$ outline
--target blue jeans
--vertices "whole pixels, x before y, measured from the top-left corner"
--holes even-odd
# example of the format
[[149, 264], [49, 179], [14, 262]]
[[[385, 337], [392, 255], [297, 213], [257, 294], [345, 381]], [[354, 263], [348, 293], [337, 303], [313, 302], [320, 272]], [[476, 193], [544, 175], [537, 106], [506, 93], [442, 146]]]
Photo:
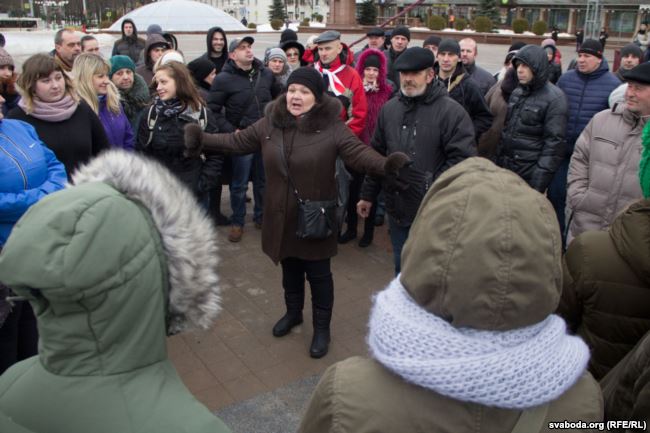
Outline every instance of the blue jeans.
[[388, 220], [389, 222], [389, 228], [390, 238], [393, 250], [395, 277], [399, 274], [401, 270], [401, 253], [404, 245], [407, 239], [411, 226], [399, 226], [389, 214]]
[[232, 225], [244, 226], [246, 212], [246, 193], [252, 169], [253, 177], [254, 209], [254, 221], [261, 222], [263, 215], [263, 199], [265, 179], [261, 153], [257, 153], [240, 156], [232, 156], [232, 179], [230, 185], [230, 197], [232, 213]]
[[565, 157], [555, 174], [547, 190], [547, 197], [554, 207], [560, 228], [563, 250], [565, 249], [566, 238], [565, 233], [565, 217], [568, 171], [570, 159]]

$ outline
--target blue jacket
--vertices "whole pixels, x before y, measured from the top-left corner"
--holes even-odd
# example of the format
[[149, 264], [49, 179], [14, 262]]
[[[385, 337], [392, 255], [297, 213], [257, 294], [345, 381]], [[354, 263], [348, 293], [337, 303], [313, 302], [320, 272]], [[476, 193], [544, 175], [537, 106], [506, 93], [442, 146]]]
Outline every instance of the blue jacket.
[[67, 180], [67, 176], [63, 164], [57, 160], [53, 152], [44, 145], [31, 125], [18, 120], [2, 119], [0, 123], [0, 247], [4, 245], [14, 225], [30, 206], [46, 195], [63, 188]]
[[608, 99], [611, 92], [620, 85], [620, 80], [610, 72], [607, 61], [603, 59], [599, 68], [590, 74], [584, 74], [575, 69], [570, 70], [561, 76], [557, 85], [567, 96], [569, 108], [569, 118], [567, 123], [566, 142], [566, 157], [569, 158], [573, 151], [575, 143], [583, 130], [595, 114], [608, 108]]

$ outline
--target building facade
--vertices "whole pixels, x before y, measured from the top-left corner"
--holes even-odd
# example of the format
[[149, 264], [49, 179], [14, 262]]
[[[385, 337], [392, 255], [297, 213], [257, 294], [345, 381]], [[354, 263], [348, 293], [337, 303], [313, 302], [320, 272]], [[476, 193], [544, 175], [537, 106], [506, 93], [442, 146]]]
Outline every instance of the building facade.
[[[220, 9], [234, 17], [240, 20], [245, 17], [249, 23], [263, 24], [269, 22], [269, 10], [273, 0], [198, 0], [204, 3], [208, 4]], [[287, 12], [288, 19], [291, 21], [301, 21], [306, 18], [312, 19], [317, 14], [325, 18], [329, 11], [327, 0], [284, 0]]]

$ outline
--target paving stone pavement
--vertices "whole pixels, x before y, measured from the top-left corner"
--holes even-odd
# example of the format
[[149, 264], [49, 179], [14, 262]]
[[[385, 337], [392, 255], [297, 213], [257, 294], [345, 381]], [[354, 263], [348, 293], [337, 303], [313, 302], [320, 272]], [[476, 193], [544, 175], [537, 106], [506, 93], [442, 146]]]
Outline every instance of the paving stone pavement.
[[[168, 338], [168, 352], [182, 379], [191, 392], [212, 411], [224, 410], [235, 432], [289, 432], [295, 430], [301, 413], [315, 385], [316, 379], [329, 365], [354, 355], [367, 354], [365, 336], [372, 295], [386, 286], [393, 276], [392, 254], [386, 225], [376, 228], [374, 242], [369, 248], [360, 248], [355, 241], [339, 246], [339, 254], [331, 260], [335, 286], [335, 299], [331, 329], [332, 339], [329, 352], [324, 358], [317, 360], [310, 358], [308, 352], [312, 334], [310, 298], [306, 297], [304, 323], [282, 338], [273, 337], [271, 331], [273, 324], [285, 313], [281, 280], [281, 269], [261, 252], [261, 230], [255, 229], [251, 219], [252, 208], [249, 202], [246, 225], [241, 243], [232, 243], [227, 240], [229, 227], [218, 227], [219, 254], [220, 258], [219, 270], [223, 310], [211, 330], [176, 335]], [[279, 426], [280, 430], [251, 428], [252, 422], [263, 418]], [[270, 419], [265, 415], [274, 407], [284, 407], [278, 418]], [[229, 209], [227, 188], [223, 190], [222, 211]]]

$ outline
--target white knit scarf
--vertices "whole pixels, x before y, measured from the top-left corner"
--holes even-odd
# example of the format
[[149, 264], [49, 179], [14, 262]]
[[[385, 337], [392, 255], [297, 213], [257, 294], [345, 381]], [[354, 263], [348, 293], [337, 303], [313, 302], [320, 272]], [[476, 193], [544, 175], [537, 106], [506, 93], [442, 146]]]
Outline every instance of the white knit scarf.
[[589, 357], [589, 351], [582, 339], [567, 335], [565, 321], [553, 314], [540, 323], [527, 327], [504, 332], [457, 328], [416, 304], [401, 284], [398, 276], [387, 288], [376, 296], [370, 318], [368, 342], [373, 358], [407, 381], [457, 400], [510, 409], [524, 409], [540, 405], [558, 398], [578, 380], [585, 370]]
[[335, 96], [339, 96], [345, 92], [346, 88], [340, 80], [337, 75], [340, 72], [345, 69], [345, 64], [340, 65], [337, 69], [331, 70], [323, 68], [320, 62], [316, 62], [315, 66], [318, 71], [322, 74], [326, 74], [329, 81], [329, 89]]

